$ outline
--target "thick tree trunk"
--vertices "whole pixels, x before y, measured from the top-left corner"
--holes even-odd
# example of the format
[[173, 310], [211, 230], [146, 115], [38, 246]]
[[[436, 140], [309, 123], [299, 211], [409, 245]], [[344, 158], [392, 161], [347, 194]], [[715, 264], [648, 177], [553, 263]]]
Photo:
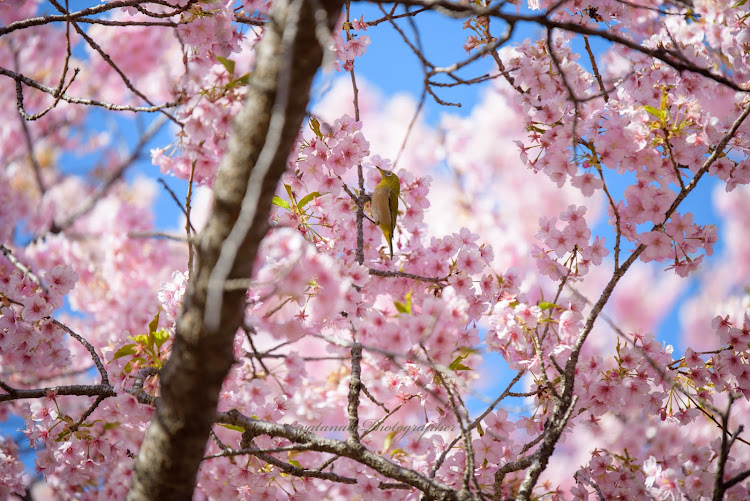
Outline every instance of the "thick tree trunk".
[[322, 61], [324, 34], [330, 33], [341, 10], [342, 0], [275, 0], [257, 52], [257, 63], [252, 75], [245, 107], [236, 118], [229, 150], [221, 165], [214, 187], [214, 206], [209, 222], [199, 237], [197, 266], [189, 282], [171, 356], [161, 374], [161, 397], [137, 459], [129, 500], [183, 500], [192, 498], [197, 473], [215, 415], [221, 385], [233, 361], [233, 339], [245, 313], [245, 290], [223, 290], [224, 279], [250, 278], [259, 243], [267, 231], [267, 221], [273, 195], [307, 107], [312, 80]]

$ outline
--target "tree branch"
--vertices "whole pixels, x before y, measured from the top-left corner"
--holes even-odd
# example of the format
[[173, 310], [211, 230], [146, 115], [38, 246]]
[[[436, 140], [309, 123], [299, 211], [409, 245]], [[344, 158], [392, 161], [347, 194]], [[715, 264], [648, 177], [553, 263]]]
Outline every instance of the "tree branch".
[[306, 445], [311, 450], [330, 453], [349, 458], [369, 467], [387, 477], [404, 483], [420, 490], [433, 499], [447, 500], [472, 499], [471, 494], [465, 491], [457, 491], [447, 486], [410, 469], [404, 468], [388, 461], [381, 456], [370, 451], [360, 444], [320, 437], [313, 433], [298, 427], [265, 422], [253, 419], [243, 415], [235, 409], [225, 413], [218, 413], [217, 422], [243, 427], [246, 433], [254, 436], [263, 435], [286, 438], [292, 442]]

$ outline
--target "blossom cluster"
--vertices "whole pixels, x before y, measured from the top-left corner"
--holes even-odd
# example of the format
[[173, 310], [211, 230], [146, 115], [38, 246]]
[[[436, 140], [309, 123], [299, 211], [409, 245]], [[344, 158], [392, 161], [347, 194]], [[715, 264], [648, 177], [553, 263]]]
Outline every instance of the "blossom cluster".
[[371, 43], [370, 37], [361, 33], [352, 35], [352, 31], [367, 31], [367, 23], [364, 22], [362, 16], [359, 20], [355, 19], [350, 22], [345, 22], [343, 15], [338, 24], [337, 32], [345, 32], [338, 36], [334, 36], [332, 49], [335, 53], [336, 61], [335, 65], [338, 70], [349, 71], [354, 68], [354, 59], [365, 54], [367, 46]]
[[591, 232], [586, 223], [584, 216], [587, 208], [570, 205], [567, 210], [560, 215], [560, 222], [566, 223], [560, 230], [557, 218], [540, 218], [540, 230], [536, 236], [542, 242], [543, 246], [534, 248], [532, 255], [536, 258], [539, 271], [556, 281], [563, 278], [575, 280], [581, 278], [586, 275], [590, 266], [598, 266], [602, 264], [603, 258], [609, 254], [609, 250], [605, 248], [605, 240], [597, 236], [593, 242], [589, 243]]
[[19, 376], [24, 373], [31, 373], [44, 368], [64, 368], [69, 364], [70, 352], [65, 346], [65, 331], [51, 319], [53, 311], [63, 306], [64, 297], [74, 286], [77, 276], [70, 266], [57, 266], [44, 274], [45, 288], [41, 287], [29, 276], [16, 269], [8, 259], [4, 257], [0, 259], [0, 295], [6, 305], [0, 309], [0, 360], [4, 369], [17, 372]]
[[9, 498], [11, 494], [22, 495], [24, 491], [24, 484], [23, 465], [18, 458], [18, 447], [14, 442], [4, 437], [0, 437], [0, 497], [5, 498]]
[[[750, 355], [750, 317], [746, 316], [741, 327], [736, 327], [725, 317], [717, 316], [712, 324], [716, 334], [722, 340], [723, 348], [707, 353], [697, 353], [688, 348], [683, 358], [673, 360], [671, 346], [664, 347], [650, 336], [636, 335], [632, 342], [618, 344], [617, 355], [611, 363], [595, 357], [582, 366], [585, 370], [581, 383], [582, 407], [587, 410], [586, 428], [600, 439], [619, 426], [627, 426], [631, 432], [627, 440], [605, 440], [601, 449], [593, 449], [591, 462], [583, 469], [572, 492], [577, 498], [586, 498], [593, 481], [606, 497], [649, 495], [657, 499], [678, 499], [684, 496], [710, 497], [715, 487], [714, 481], [723, 445], [721, 439], [707, 430], [704, 424], [710, 417], [719, 418], [733, 404], [732, 414], [746, 412], [750, 382], [747, 362]], [[739, 449], [725, 472], [725, 480], [742, 473], [742, 464], [750, 458], [745, 450]], [[750, 493], [747, 486], [739, 485], [727, 491], [727, 499], [745, 499]], [[649, 439], [645, 442], [634, 439], [641, 434]], [[687, 433], [691, 438], [688, 443], [683, 440]]]
[[[611, 90], [601, 87], [601, 79], [583, 69], [567, 38], [557, 37], [550, 44], [527, 42], [505, 52], [506, 67], [519, 69], [511, 72], [514, 85], [521, 90], [530, 133], [526, 141], [519, 143], [523, 158], [530, 168], [544, 173], [561, 186], [568, 181], [586, 197], [603, 190], [608, 198], [609, 223], [616, 229], [618, 237], [646, 248], [640, 256], [643, 261], [671, 262], [670, 268], [683, 277], [698, 268], [704, 257], [712, 255], [712, 246], [717, 240], [715, 227], [693, 222], [693, 214], [675, 211], [676, 204], [706, 172], [726, 182], [727, 192], [750, 181], [745, 172], [747, 147], [735, 139], [729, 143], [738, 156], [711, 156], [710, 146], [717, 144], [731, 126], [731, 117], [739, 115], [747, 103], [743, 95], [727, 95], [716, 82], [704, 82], [698, 74], [682, 73], [643, 54], [618, 47], [610, 55], [613, 61], [604, 77], [618, 84]], [[699, 64], [708, 64], [712, 58], [711, 47], [723, 43], [708, 38], [705, 45], [695, 44], [690, 31], [695, 27], [673, 15], [667, 26], [643, 43], [647, 47], [663, 46], [673, 48], [675, 43], [685, 42], [681, 49], [695, 52], [685, 56]], [[614, 3], [583, 10], [572, 16], [578, 23], [615, 18], [622, 20], [621, 27], [641, 27], [643, 19], [625, 21], [622, 5]], [[621, 200], [614, 198], [611, 191], [615, 175], [634, 174], [636, 182], [627, 186]], [[736, 34], [740, 26], [726, 20], [725, 32]], [[721, 49], [739, 55], [743, 51], [733, 42], [731, 49], [721, 44]], [[568, 9], [557, 10], [558, 18], [570, 15]], [[740, 57], [733, 61], [740, 63], [745, 59]]]

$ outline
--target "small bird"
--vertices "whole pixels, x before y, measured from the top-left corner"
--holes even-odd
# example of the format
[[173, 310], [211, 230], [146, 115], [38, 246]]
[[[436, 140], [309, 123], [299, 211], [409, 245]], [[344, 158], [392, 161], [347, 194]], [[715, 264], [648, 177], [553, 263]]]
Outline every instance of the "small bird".
[[400, 182], [398, 176], [391, 172], [377, 167], [382, 176], [381, 180], [374, 190], [371, 199], [370, 210], [373, 222], [380, 227], [388, 243], [390, 251], [390, 258], [393, 259], [393, 248], [392, 241], [396, 223], [400, 190]]

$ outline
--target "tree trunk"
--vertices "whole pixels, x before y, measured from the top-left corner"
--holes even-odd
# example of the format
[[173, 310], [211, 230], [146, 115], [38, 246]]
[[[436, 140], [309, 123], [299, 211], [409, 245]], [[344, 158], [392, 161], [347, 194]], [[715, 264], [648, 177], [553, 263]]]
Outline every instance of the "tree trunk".
[[306, 111], [312, 80], [323, 59], [322, 34], [329, 34], [341, 12], [342, 0], [275, 0], [257, 50], [256, 65], [251, 78], [247, 100], [235, 121], [228, 152], [221, 165], [214, 185], [214, 206], [207, 225], [198, 238], [198, 263], [189, 281], [171, 355], [161, 374], [161, 397], [137, 458], [129, 500], [191, 500], [198, 471], [212, 424], [222, 383], [233, 362], [233, 338], [244, 316], [245, 290], [224, 290], [225, 279], [250, 278], [259, 245], [267, 230], [272, 198]]

